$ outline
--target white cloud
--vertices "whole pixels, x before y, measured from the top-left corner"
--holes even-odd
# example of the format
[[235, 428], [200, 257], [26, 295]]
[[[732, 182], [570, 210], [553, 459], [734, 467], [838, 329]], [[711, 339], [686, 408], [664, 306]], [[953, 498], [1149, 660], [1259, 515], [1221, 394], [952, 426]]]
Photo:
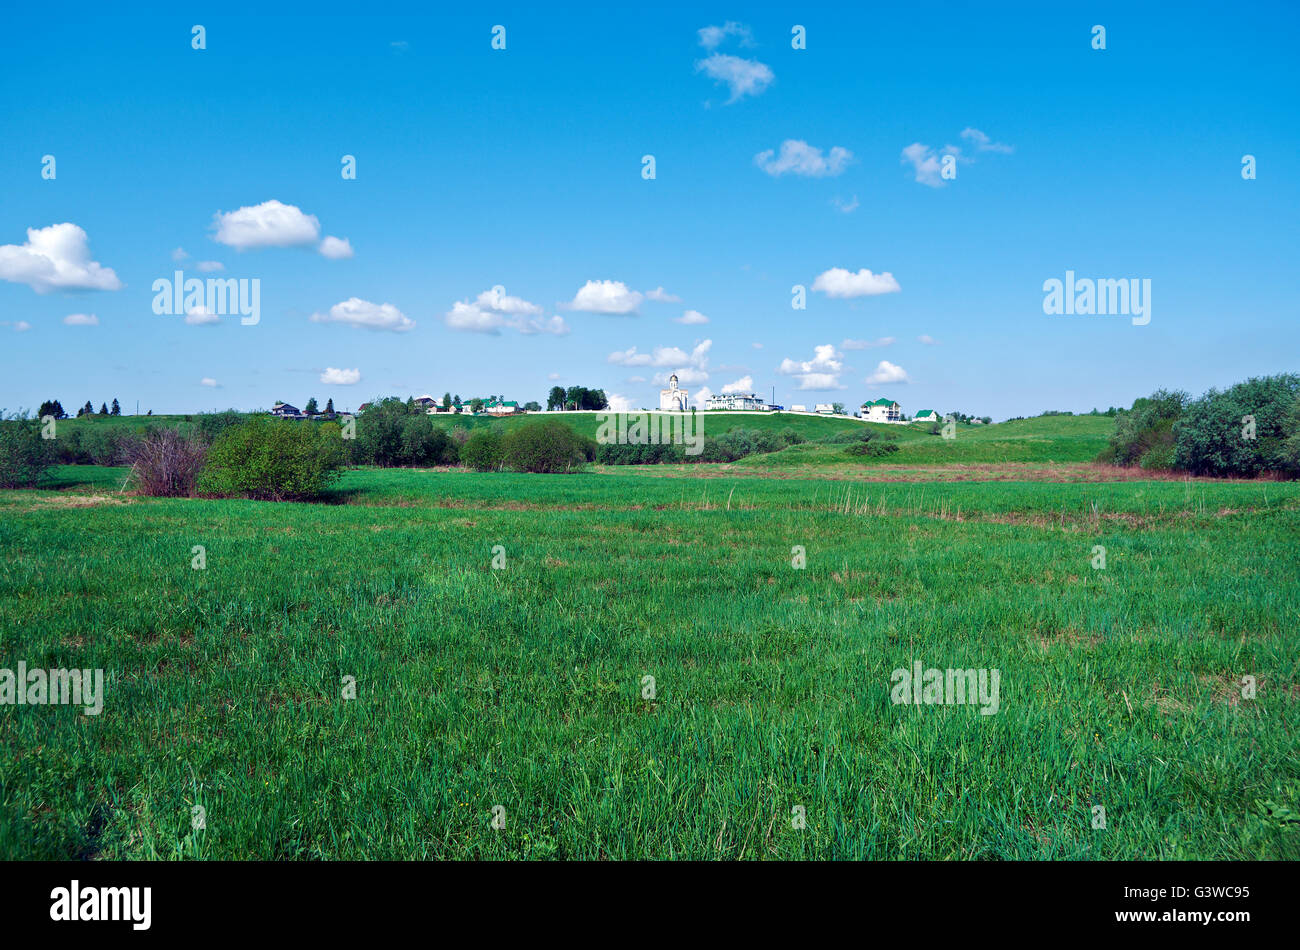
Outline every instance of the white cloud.
[[354, 257], [354, 251], [348, 239], [331, 236], [327, 236], [318, 247], [318, 252], [323, 256], [329, 259], [349, 259]]
[[640, 353], [635, 346], [623, 351], [611, 353], [607, 358], [607, 362], [618, 365], [633, 366], [667, 367], [685, 364], [701, 369], [706, 369], [708, 364], [708, 355], [713, 341], [706, 339], [696, 345], [690, 354], [677, 347], [655, 347], [651, 353]]
[[564, 335], [571, 331], [565, 321], [558, 314], [546, 319], [541, 319], [543, 308], [522, 298], [507, 295], [503, 287], [499, 285], [479, 294], [474, 301], [457, 301], [444, 316], [445, 323], [451, 329], [466, 332], [477, 332], [498, 335], [502, 328], [511, 328], [524, 335], [543, 334]]
[[991, 141], [988, 135], [977, 129], [968, 127], [961, 132], [961, 137], [973, 143], [977, 152], [991, 152], [1005, 154], [1011, 154], [1014, 150], [1013, 146]]
[[342, 323], [359, 328], [400, 332], [410, 331], [416, 324], [390, 303], [378, 304], [352, 297], [331, 307], [328, 314], [313, 313], [310, 318], [312, 322], [325, 323]]
[[896, 338], [892, 337], [880, 337], [873, 341], [846, 339], [841, 343], [841, 348], [845, 350], [863, 350], [867, 349], [887, 346], [896, 342]]
[[553, 373], [548, 374], [547, 379], [551, 381], [556, 381], [562, 378], [559, 373], [551, 372]]
[[902, 150], [900, 162], [912, 164], [915, 174], [915, 181], [933, 187], [943, 187], [948, 183], [941, 177], [942, 167], [941, 157], [949, 155], [960, 159], [960, 149], [950, 145], [937, 152], [931, 147], [920, 143], [914, 143]]
[[695, 404], [702, 407], [707, 405], [707, 400], [713, 396], [713, 392], [709, 387], [705, 386], [698, 390], [692, 397]]
[[207, 387], [214, 388], [219, 387], [219, 383], [213, 378], [209, 377], [203, 377], [200, 381], [200, 385]]
[[599, 280], [588, 280], [584, 286], [578, 290], [572, 302], [564, 306], [568, 309], [584, 312], [621, 315], [635, 312], [644, 298], [641, 293], [631, 290], [621, 281]]
[[358, 368], [346, 369], [327, 367], [320, 377], [320, 383], [335, 385], [352, 385], [358, 383], [362, 377]]
[[840, 175], [854, 158], [848, 149], [837, 146], [831, 148], [828, 154], [824, 155], [821, 149], [810, 145], [806, 141], [787, 139], [781, 143], [779, 156], [771, 149], [755, 154], [754, 161], [758, 167], [771, 176], [790, 174], [808, 177], [825, 177]]
[[721, 391], [724, 394], [739, 393], [749, 393], [753, 392], [753, 381], [752, 376], [746, 375], [732, 382], [722, 386]]
[[755, 342], [751, 344], [752, 348], [757, 349], [763, 349], [763, 344], [759, 342]]
[[632, 411], [633, 407], [632, 402], [630, 398], [619, 394], [608, 394], [607, 399], [609, 411], [624, 413]]
[[188, 308], [185, 318], [185, 324], [199, 326], [203, 325], [213, 325], [221, 322], [218, 315], [208, 310], [203, 306]]
[[197, 265], [198, 270], [202, 272], [215, 272], [224, 270], [224, 264], [217, 261], [200, 261]]
[[674, 322], [686, 325], [697, 325], [706, 324], [710, 322], [708, 317], [697, 311], [692, 309], [687, 309], [680, 318], [674, 318]]
[[696, 72], [701, 71], [716, 81], [726, 83], [731, 94], [727, 104], [733, 103], [747, 95], [756, 96], [762, 93], [774, 79], [774, 74], [768, 66], [756, 60], [750, 60], [726, 54], [716, 53], [696, 63]]
[[99, 321], [97, 315], [93, 314], [75, 313], [64, 317], [62, 322], [66, 325], [73, 326], [99, 326]]
[[842, 213], [849, 214], [858, 209], [860, 205], [858, 197], [855, 193], [850, 201], [847, 202], [838, 196], [834, 197], [831, 202], [834, 207]]
[[832, 298], [850, 298], [899, 292], [901, 288], [891, 273], [887, 272], [876, 274], [867, 269], [860, 269], [856, 274], [844, 268], [832, 268], [819, 275], [813, 282], [812, 289], [823, 293]]
[[23, 245], [0, 245], [0, 279], [27, 284], [40, 294], [56, 290], [118, 290], [122, 285], [113, 270], [91, 260], [86, 232], [77, 225], [65, 222], [38, 229], [27, 228], [27, 240]]
[[894, 383], [905, 383], [910, 381], [906, 372], [899, 366], [888, 361], [881, 360], [876, 369], [865, 381], [870, 384], [874, 385]]
[[182, 248], [184, 247], [176, 247], [171, 254], [172, 260], [177, 263], [181, 262], [189, 257], [189, 254]]
[[10, 327], [16, 332], [25, 332], [31, 329], [31, 324], [23, 319], [19, 321], [15, 322], [6, 321], [0, 322], [0, 326]]
[[645, 294], [645, 298], [652, 301], [668, 303], [681, 303], [683, 299], [678, 296], [666, 292], [664, 288], [661, 286], [654, 290], [650, 291]]
[[299, 208], [273, 199], [254, 206], [243, 207], [228, 213], [219, 211], [214, 215], [213, 224], [216, 231], [214, 238], [217, 242], [241, 250], [265, 247], [289, 247], [315, 243], [319, 239], [320, 229], [319, 220], [313, 215], [307, 215]]
[[926, 345], [940, 345], [940, 342], [927, 334], [924, 334], [918, 337], [919, 342]]
[[709, 50], [713, 50], [729, 36], [734, 36], [738, 38], [742, 46], [752, 45], [752, 35], [749, 27], [734, 21], [728, 21], [721, 26], [706, 26], [698, 31], [700, 45]]
[[832, 344], [814, 346], [814, 359], [807, 361], [797, 361], [785, 358], [777, 369], [778, 373], [794, 377], [799, 380], [798, 390], [824, 391], [835, 390], [846, 388], [839, 383], [839, 377], [844, 368], [841, 355]]

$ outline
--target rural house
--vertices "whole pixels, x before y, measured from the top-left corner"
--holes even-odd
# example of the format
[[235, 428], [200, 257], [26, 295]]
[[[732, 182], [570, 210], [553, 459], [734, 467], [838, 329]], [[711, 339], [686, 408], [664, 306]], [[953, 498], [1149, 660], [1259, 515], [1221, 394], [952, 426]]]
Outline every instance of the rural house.
[[865, 402], [861, 408], [861, 415], [866, 421], [882, 423], [902, 423], [900, 404], [887, 398], [881, 398], [873, 401]]

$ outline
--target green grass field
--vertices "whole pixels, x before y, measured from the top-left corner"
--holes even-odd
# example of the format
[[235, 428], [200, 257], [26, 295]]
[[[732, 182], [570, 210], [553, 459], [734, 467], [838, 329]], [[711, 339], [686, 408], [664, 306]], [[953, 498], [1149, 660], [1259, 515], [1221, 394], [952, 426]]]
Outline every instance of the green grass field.
[[[105, 711], [92, 718], [71, 707], [0, 707], [0, 856], [24, 858], [634, 858], [1119, 859], [1300, 858], [1300, 650], [1300, 483], [1025, 480], [1015, 462], [1082, 462], [1094, 455], [1111, 422], [1077, 416], [962, 430], [951, 443], [917, 430], [887, 462], [908, 466], [1001, 463], [998, 480], [872, 482], [830, 462], [631, 467], [555, 476], [400, 470], [350, 471], [323, 504], [147, 499], [119, 493], [121, 469], [60, 468], [52, 490], [0, 492], [0, 666], [104, 668]], [[891, 672], [919, 660], [927, 667], [999, 670], [1000, 707], [891, 704]], [[206, 569], [192, 569], [193, 546], [206, 547]], [[1243, 698], [1241, 677], [1255, 676], [1257, 695]], [[1093, 569], [1094, 545], [1106, 547], [1106, 568]], [[342, 698], [343, 677], [355, 677], [356, 698]], [[205, 809], [206, 828], [192, 828], [193, 806]], [[792, 567], [793, 547], [806, 549], [806, 568]]]

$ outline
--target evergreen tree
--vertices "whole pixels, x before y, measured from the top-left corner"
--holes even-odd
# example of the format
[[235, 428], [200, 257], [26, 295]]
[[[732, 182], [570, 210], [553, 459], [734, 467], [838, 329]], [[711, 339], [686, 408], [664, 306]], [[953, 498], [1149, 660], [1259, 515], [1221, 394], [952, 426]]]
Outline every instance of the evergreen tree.
[[112, 403], [110, 411], [110, 415], [115, 416], [121, 416], [121, 408], [116, 396]]
[[103, 416], [107, 416], [109, 413], [108, 407], [106, 403], [101, 403], [101, 407], [99, 411], [99, 415]]

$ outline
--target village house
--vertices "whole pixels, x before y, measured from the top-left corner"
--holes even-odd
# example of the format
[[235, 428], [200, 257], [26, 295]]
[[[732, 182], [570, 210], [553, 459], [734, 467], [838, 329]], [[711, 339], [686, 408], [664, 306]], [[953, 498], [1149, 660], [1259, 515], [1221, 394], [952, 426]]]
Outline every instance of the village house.
[[301, 412], [298, 408], [283, 402], [276, 402], [270, 411], [272, 415], [282, 418], [304, 418], [305, 414]]
[[918, 422], [934, 423], [940, 421], [938, 413], [933, 410], [928, 409], [924, 409], [915, 414], [913, 421]]
[[902, 423], [901, 408], [898, 403], [886, 398], [881, 398], [876, 400], [863, 403], [861, 410], [861, 417], [867, 421], [882, 423]]

